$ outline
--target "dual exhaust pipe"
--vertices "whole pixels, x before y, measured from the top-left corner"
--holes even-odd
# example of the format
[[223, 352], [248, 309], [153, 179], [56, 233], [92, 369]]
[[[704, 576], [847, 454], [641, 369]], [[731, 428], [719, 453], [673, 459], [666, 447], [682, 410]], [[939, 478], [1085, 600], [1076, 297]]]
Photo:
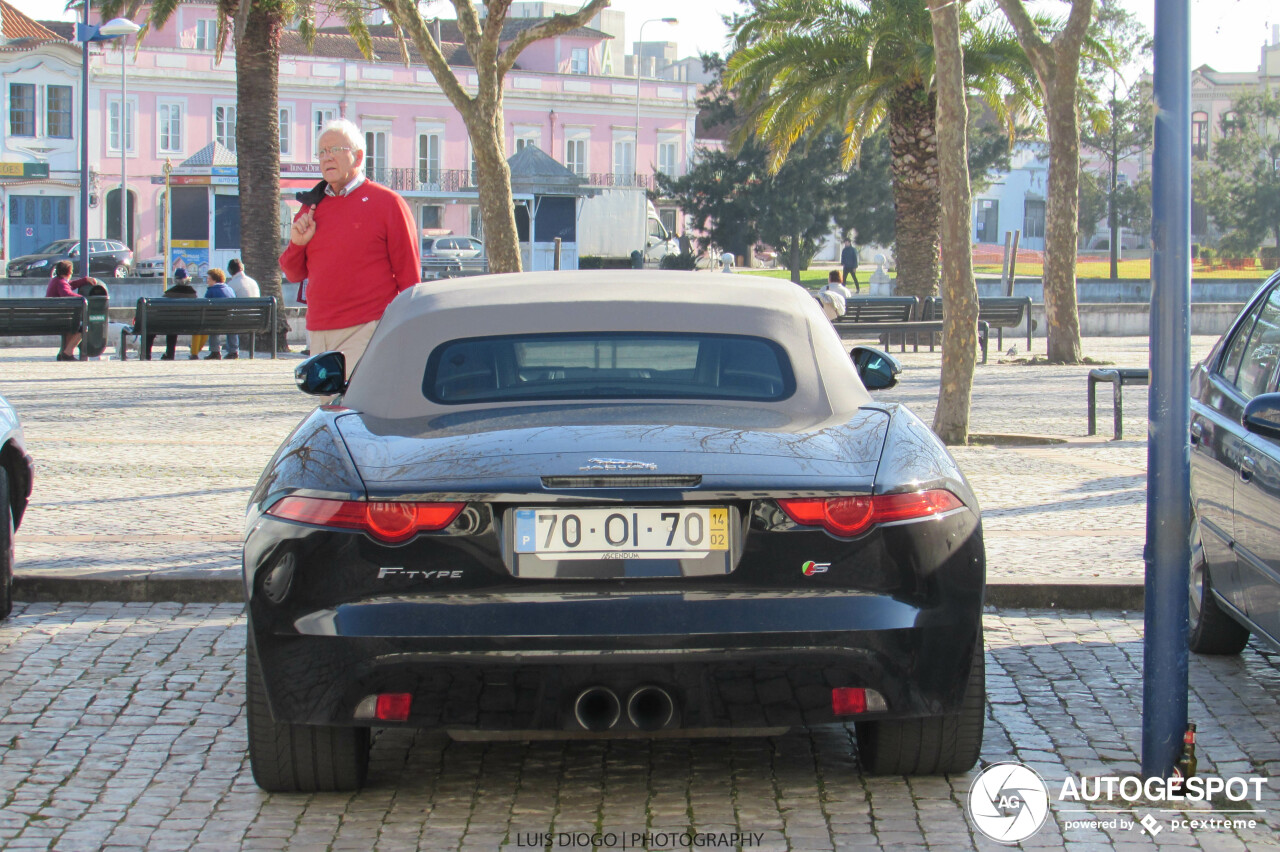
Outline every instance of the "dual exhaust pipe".
[[[673, 720], [675, 713], [675, 702], [667, 691], [657, 686], [648, 685], [638, 687], [631, 692], [625, 701], [625, 711], [627, 718], [636, 729], [643, 731], [656, 731], [667, 727]], [[618, 724], [624, 711], [624, 704], [614, 691], [604, 686], [594, 686], [584, 689], [574, 702], [574, 718], [584, 730], [599, 732], [610, 730]]]

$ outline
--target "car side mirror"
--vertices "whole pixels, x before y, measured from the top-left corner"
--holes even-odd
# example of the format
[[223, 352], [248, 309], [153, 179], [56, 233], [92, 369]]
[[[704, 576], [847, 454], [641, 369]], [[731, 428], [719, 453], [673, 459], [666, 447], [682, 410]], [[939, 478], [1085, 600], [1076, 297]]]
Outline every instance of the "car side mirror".
[[323, 396], [331, 396], [342, 393], [347, 389], [345, 370], [345, 355], [338, 351], [326, 351], [313, 356], [300, 364], [295, 370], [295, 381], [299, 389], [308, 394]]
[[849, 353], [861, 380], [867, 390], [878, 390], [891, 388], [897, 384], [897, 377], [902, 371], [901, 363], [887, 353], [872, 347], [856, 346]]
[[1280, 439], [1280, 393], [1267, 393], [1255, 397], [1246, 405], [1242, 417], [1242, 423], [1247, 431], [1269, 438]]

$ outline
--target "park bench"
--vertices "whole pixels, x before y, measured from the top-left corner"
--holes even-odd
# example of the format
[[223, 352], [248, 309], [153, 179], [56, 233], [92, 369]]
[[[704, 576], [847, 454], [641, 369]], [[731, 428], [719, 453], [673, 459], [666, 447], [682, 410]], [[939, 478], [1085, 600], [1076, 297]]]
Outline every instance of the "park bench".
[[[915, 351], [919, 351], [919, 335], [926, 335], [931, 352], [935, 344], [935, 335], [942, 333], [942, 322], [940, 318], [928, 320], [912, 318], [920, 301], [913, 296], [854, 298], [846, 300], [846, 313], [832, 322], [842, 339], [858, 339], [875, 336], [885, 348], [891, 347], [894, 334], [900, 335], [901, 350], [905, 351], [908, 335], [911, 335]], [[988, 325], [984, 322], [979, 322], [978, 332], [983, 364], [987, 361]]]
[[[1030, 297], [978, 297], [979, 309], [978, 319], [987, 322], [989, 326], [997, 330], [998, 348], [1003, 352], [1003, 328], [1019, 328], [1025, 321], [1027, 329], [1027, 352], [1031, 351], [1033, 335], [1036, 324], [1030, 317], [1032, 301]], [[921, 319], [930, 320], [943, 318], [942, 300], [936, 296], [925, 300]]]
[[422, 260], [422, 281], [430, 280], [480, 275], [489, 273], [488, 257], [483, 256], [472, 258], [431, 258]]
[[73, 334], [87, 330], [88, 314], [88, 303], [84, 297], [38, 298], [10, 298], [0, 299], [0, 336], [28, 336]]
[[1138, 385], [1145, 386], [1149, 384], [1149, 370], [1145, 368], [1128, 368], [1116, 369], [1090, 369], [1088, 376], [1088, 435], [1096, 435], [1096, 385], [1103, 382], [1111, 383], [1113, 387], [1113, 423], [1115, 440], [1123, 440], [1122, 388], [1126, 385]]
[[[888, 348], [892, 345], [891, 334], [901, 334], [901, 351], [905, 351], [907, 343], [907, 335], [912, 335], [915, 352], [919, 350], [919, 335], [925, 334], [931, 352], [934, 345], [934, 336], [943, 333], [943, 320], [849, 323], [839, 321], [833, 324], [842, 339], [862, 339], [875, 336], [883, 347]], [[978, 320], [977, 331], [982, 363], [988, 363], [988, 350], [989, 325], [984, 321]]]
[[146, 336], [157, 334], [249, 334], [253, 336], [249, 350], [251, 359], [256, 348], [256, 335], [269, 333], [271, 341], [271, 357], [275, 359], [277, 346], [276, 307], [274, 299], [268, 297], [254, 298], [138, 298], [134, 324], [123, 329], [121, 335], [121, 357], [126, 357], [126, 336], [135, 335], [143, 340], [144, 358], [148, 358], [145, 345]]
[[838, 326], [843, 323], [904, 322], [912, 320], [919, 302], [918, 298], [911, 296], [883, 297], [855, 297], [846, 300], [846, 313], [835, 321]]

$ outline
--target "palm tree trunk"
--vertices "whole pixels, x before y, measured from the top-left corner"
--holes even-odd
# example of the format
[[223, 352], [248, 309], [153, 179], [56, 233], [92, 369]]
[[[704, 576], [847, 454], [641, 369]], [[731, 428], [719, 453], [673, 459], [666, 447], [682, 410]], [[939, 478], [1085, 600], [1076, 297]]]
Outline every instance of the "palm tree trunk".
[[[287, 335], [289, 327], [284, 317], [280, 271], [278, 259], [281, 249], [280, 218], [280, 164], [278, 110], [278, 84], [279, 52], [283, 21], [278, 12], [253, 2], [242, 30], [236, 32], [237, 111], [236, 138], [240, 205], [242, 262], [248, 275], [257, 280], [262, 295], [276, 299], [278, 308], [278, 349], [288, 352]], [[268, 341], [264, 334], [258, 340]]]
[[935, 124], [936, 96], [919, 85], [897, 91], [889, 102], [889, 132], [895, 205], [895, 243], [897, 278], [895, 293], [926, 299], [937, 292], [939, 249], [938, 237], [941, 218], [941, 199], [938, 180], [937, 140]]

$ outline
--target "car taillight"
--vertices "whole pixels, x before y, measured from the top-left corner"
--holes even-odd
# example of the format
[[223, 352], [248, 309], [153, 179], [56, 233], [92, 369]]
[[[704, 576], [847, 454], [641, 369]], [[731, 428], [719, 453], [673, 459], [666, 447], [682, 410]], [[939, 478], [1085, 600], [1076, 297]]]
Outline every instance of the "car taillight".
[[365, 502], [291, 496], [281, 499], [265, 513], [281, 519], [316, 525], [363, 531], [378, 540], [388, 543], [404, 542], [420, 532], [441, 530], [453, 522], [466, 506], [464, 502]]
[[877, 524], [922, 518], [950, 511], [964, 506], [957, 496], [946, 490], [929, 491], [870, 496], [853, 496], [818, 498], [783, 498], [776, 501], [793, 522], [807, 526], [820, 526], [832, 534], [843, 537], [855, 536]]

